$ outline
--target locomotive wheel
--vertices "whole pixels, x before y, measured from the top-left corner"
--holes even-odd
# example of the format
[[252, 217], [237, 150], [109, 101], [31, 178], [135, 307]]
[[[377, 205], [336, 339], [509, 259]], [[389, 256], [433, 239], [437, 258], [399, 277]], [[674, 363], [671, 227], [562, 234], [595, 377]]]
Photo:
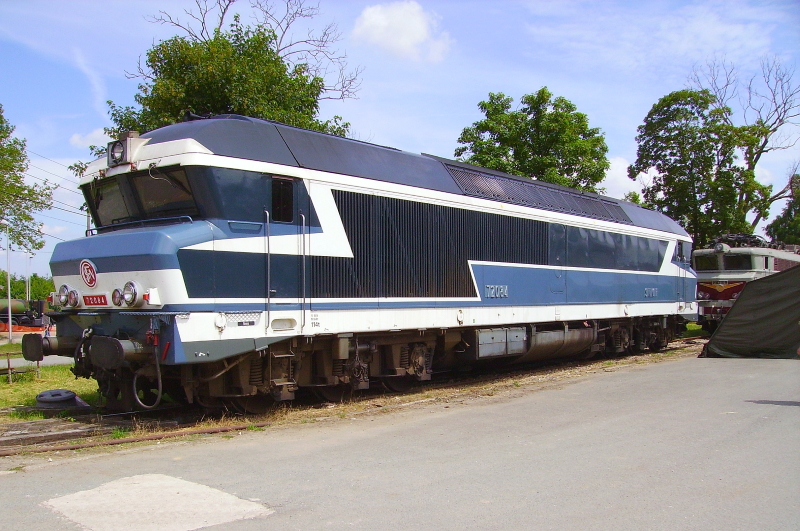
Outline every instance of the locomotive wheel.
[[413, 387], [415, 380], [412, 376], [394, 376], [390, 377], [381, 378], [381, 382], [388, 391], [399, 393], [406, 393]]
[[257, 393], [256, 395], [237, 397], [229, 399], [231, 404], [235, 410], [241, 413], [246, 413], [258, 415], [267, 413], [275, 403], [271, 397]]
[[340, 385], [318, 386], [312, 388], [312, 392], [321, 400], [328, 402], [336, 403], [341, 402], [351, 396], [352, 392], [352, 386], [345, 384], [338, 384]]

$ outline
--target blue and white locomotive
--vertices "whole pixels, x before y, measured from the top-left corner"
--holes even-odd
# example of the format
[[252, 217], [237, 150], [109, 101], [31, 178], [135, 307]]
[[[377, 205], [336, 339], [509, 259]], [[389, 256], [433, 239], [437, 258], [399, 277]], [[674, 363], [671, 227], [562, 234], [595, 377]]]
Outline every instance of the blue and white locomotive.
[[110, 143], [107, 156], [90, 164], [80, 183], [96, 227], [85, 239], [57, 244], [51, 262], [60, 310], [52, 314], [57, 330], [55, 337], [25, 336], [24, 356], [31, 361], [49, 355], [75, 356], [75, 374], [97, 379], [110, 407], [152, 407], [164, 392], [206, 405], [228, 404], [251, 410], [261, 397], [290, 400], [298, 388], [307, 387], [328, 398], [381, 381], [395, 390], [414, 379], [427, 380], [433, 372], [498, 360], [525, 361], [665, 346], [695, 313], [696, 276], [690, 266], [691, 239], [675, 221], [627, 202], [510, 175], [428, 155], [421, 155], [242, 116], [228, 115], [180, 123]]

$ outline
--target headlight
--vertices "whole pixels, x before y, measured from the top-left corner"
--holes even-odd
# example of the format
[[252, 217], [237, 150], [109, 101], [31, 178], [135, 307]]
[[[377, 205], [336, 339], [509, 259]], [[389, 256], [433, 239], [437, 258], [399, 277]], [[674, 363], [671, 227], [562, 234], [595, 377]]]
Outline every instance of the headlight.
[[68, 296], [71, 289], [67, 284], [60, 286], [57, 295], [57, 301], [60, 306], [66, 306], [68, 302]]
[[75, 290], [70, 290], [68, 294], [67, 295], [67, 306], [70, 307], [74, 307], [78, 306], [79, 302], [79, 295], [77, 291]]
[[122, 293], [122, 297], [126, 305], [133, 306], [137, 302], [138, 292], [137, 286], [135, 282], [129, 280], [124, 286]]
[[121, 290], [117, 288], [113, 290], [111, 297], [112, 299], [112, 303], [116, 306], [122, 306], [123, 302], [123, 294]]
[[108, 148], [108, 152], [110, 165], [119, 165], [124, 161], [125, 157], [125, 144], [122, 140], [119, 140], [109, 143]]

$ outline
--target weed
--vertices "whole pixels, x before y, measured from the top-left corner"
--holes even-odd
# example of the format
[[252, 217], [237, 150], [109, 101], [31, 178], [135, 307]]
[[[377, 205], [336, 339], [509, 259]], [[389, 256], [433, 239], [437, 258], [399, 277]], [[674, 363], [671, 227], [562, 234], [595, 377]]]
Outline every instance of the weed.
[[709, 335], [709, 333], [702, 329], [701, 325], [694, 323], [687, 323], [687, 328], [685, 332], [680, 337], [685, 338], [704, 337]]
[[42, 412], [38, 411], [34, 411], [12, 410], [8, 415], [9, 418], [16, 419], [24, 421], [36, 420], [40, 420], [45, 418]]
[[521, 384], [517, 381], [513, 381], [512, 384], [515, 388], [519, 388]]
[[119, 439], [126, 438], [129, 434], [131, 430], [127, 428], [122, 427], [118, 427], [113, 429], [111, 433], [111, 437], [115, 439]]
[[246, 429], [249, 431], [264, 431], [265, 429], [266, 428], [258, 426], [252, 425], [248, 425]]

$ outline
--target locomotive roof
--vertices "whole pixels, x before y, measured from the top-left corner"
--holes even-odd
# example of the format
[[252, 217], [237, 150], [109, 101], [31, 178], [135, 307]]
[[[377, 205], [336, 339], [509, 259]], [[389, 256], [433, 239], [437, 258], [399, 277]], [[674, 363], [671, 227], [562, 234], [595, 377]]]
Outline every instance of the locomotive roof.
[[289, 126], [280, 123], [236, 115], [221, 115], [210, 118], [174, 124], [143, 134], [149, 145], [187, 138], [195, 140], [217, 155], [267, 162], [365, 178], [462, 195], [479, 197], [537, 208], [644, 227], [687, 236], [684, 229], [669, 217], [624, 201], [503, 173], [425, 154], [419, 155], [392, 148]]

